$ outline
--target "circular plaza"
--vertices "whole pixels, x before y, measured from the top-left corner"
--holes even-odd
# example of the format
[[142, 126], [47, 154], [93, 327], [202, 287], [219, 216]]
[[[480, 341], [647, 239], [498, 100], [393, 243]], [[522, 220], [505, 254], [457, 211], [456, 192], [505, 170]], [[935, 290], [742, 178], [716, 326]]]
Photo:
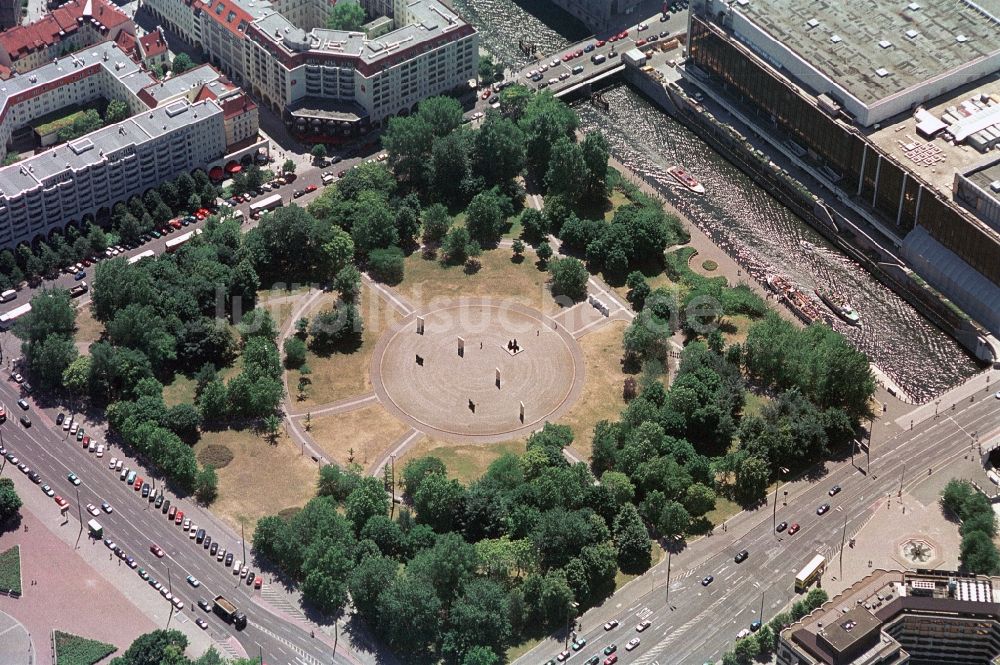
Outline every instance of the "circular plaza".
[[449, 300], [410, 315], [382, 336], [374, 351], [371, 367], [372, 386], [385, 407], [400, 420], [429, 435], [452, 441], [493, 442], [523, 436], [562, 415], [575, 402], [582, 390], [585, 370], [582, 351], [571, 334], [538, 311], [516, 303], [485, 298]]

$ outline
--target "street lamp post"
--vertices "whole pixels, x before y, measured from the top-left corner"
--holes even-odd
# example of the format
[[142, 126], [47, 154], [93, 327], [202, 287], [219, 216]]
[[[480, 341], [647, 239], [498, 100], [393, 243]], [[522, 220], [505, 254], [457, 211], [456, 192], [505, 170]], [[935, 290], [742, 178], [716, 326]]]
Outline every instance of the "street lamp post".
[[776, 525], [776, 512], [777, 508], [778, 488], [777, 483], [775, 487], [774, 498], [773, 502], [774, 504], [773, 508], [772, 521], [772, 532], [777, 538]]
[[900, 479], [900, 483], [898, 493], [898, 497], [902, 498], [901, 497], [904, 476], [905, 474], [905, 462], [902, 467]]
[[80, 524], [80, 529], [78, 533], [78, 541], [81, 534], [82, 536], [83, 528], [82, 507], [79, 492], [78, 486], [75, 490], [76, 494], [78, 510], [78, 516]]
[[669, 608], [669, 597], [670, 583], [671, 561], [672, 550], [668, 549], [667, 573], [666, 574], [666, 593], [665, 602]]

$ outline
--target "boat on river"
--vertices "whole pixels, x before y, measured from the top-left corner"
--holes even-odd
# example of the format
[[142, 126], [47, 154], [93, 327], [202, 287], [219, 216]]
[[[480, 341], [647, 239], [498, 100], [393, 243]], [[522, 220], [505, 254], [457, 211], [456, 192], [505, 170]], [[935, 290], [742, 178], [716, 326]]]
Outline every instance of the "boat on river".
[[842, 294], [821, 290], [817, 288], [813, 291], [822, 301], [825, 305], [831, 309], [836, 315], [847, 323], [854, 326], [860, 325], [861, 321], [860, 316], [853, 307]]
[[693, 176], [683, 168], [675, 165], [668, 168], [667, 171], [673, 178], [693, 192], [700, 194], [705, 194], [707, 189]]
[[798, 318], [808, 325], [818, 321], [824, 321], [823, 313], [815, 301], [792, 284], [788, 277], [772, 272], [766, 279], [767, 284], [777, 295], [780, 301], [784, 303]]

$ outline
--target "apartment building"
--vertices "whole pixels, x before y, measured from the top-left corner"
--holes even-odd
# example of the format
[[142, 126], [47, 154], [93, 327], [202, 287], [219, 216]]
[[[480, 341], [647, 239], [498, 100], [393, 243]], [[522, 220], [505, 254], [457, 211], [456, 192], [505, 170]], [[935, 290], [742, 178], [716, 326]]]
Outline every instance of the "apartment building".
[[164, 181], [205, 166], [227, 154], [223, 110], [215, 100], [207, 99], [191, 104], [184, 98], [167, 105], [138, 114], [121, 123], [103, 128], [83, 137], [0, 170], [0, 246], [12, 247], [22, 242], [29, 242], [69, 223], [105, 216], [115, 203], [144, 192]]
[[0, 0], [0, 28], [9, 28], [18, 25], [21, 17], [20, 0]]
[[[476, 78], [478, 59], [478, 33], [439, 0], [396, 0], [391, 5], [392, 30], [370, 40], [365, 33], [328, 30], [323, 26], [331, 4], [326, 0], [209, 0], [188, 5], [185, 0], [147, 0], [147, 7], [191, 43], [204, 49], [213, 63], [281, 115], [291, 130], [305, 140], [334, 141], [357, 135], [400, 113], [409, 113], [425, 97], [466, 89], [469, 80]], [[370, 0], [363, 4], [370, 17], [389, 8], [388, 0]], [[171, 19], [186, 9], [195, 18]]]
[[71, 1], [55, 9], [36, 22], [12, 28], [0, 33], [0, 78], [9, 78], [14, 72], [23, 74], [50, 62], [55, 58], [101, 42], [117, 40], [122, 33], [135, 37], [135, 26], [131, 19], [118, 8], [106, 0], [69, 0]]

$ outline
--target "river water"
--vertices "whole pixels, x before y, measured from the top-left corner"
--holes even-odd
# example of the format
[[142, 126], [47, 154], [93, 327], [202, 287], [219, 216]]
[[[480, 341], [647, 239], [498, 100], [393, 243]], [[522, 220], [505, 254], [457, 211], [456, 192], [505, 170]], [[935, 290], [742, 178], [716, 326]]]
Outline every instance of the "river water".
[[[747, 273], [760, 279], [772, 269], [787, 275], [807, 294], [815, 287], [833, 288], [846, 296], [862, 317], [863, 325], [854, 328], [836, 320], [833, 325], [915, 400], [926, 401], [980, 371], [976, 361], [953, 339], [922, 317], [918, 312], [832, 246], [825, 239], [697, 137], [640, 94], [624, 84], [615, 84], [602, 92], [611, 107], [605, 114], [584, 101], [575, 105], [583, 130], [602, 130], [616, 158], [656, 188], [672, 204], [741, 264]], [[537, 16], [524, 9], [538, 3], [518, 4], [510, 0], [453, 0], [455, 9], [480, 29], [484, 46], [507, 65], [520, 68], [529, 61], [518, 49], [518, 38], [530, 39], [543, 53], [551, 53], [586, 35], [575, 23], [551, 11]], [[701, 197], [677, 186], [664, 170], [674, 164], [681, 164], [705, 185], [709, 195]], [[564, 36], [549, 26], [570, 26]]]

